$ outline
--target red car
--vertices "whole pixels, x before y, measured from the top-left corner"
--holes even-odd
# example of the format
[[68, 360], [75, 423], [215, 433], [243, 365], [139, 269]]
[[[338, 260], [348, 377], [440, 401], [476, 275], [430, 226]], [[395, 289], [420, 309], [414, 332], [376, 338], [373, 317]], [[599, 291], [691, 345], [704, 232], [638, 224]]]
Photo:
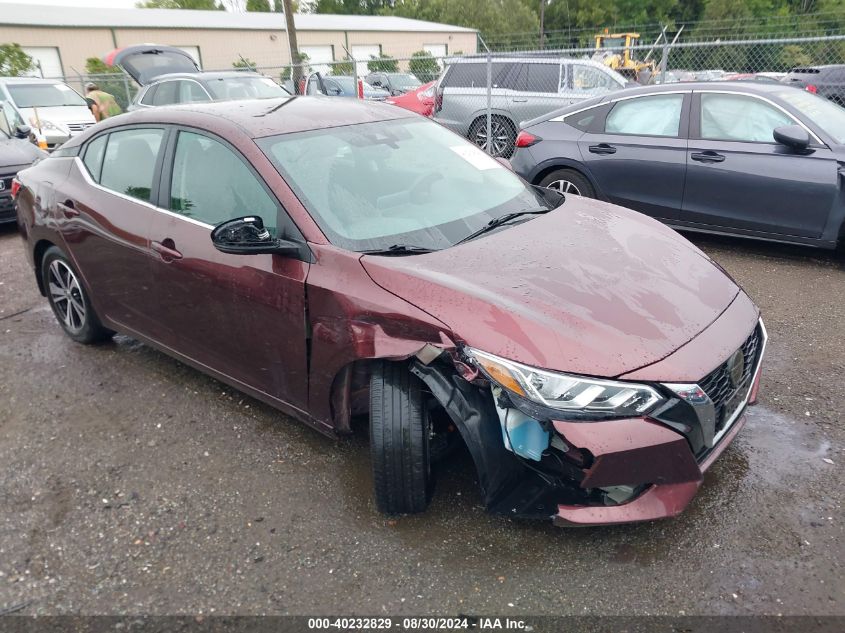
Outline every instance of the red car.
[[376, 503], [384, 513], [422, 512], [431, 496], [436, 464], [462, 438], [476, 464], [484, 502], [490, 510], [513, 516], [553, 518], [559, 525], [620, 523], [673, 516], [691, 501], [707, 469], [742, 428], [745, 406], [755, 401], [766, 337], [756, 306], [723, 270], [683, 237], [649, 217], [606, 203], [532, 187], [476, 146], [429, 120], [383, 104], [322, 98], [294, 98], [158, 108], [115, 117], [70, 140], [50, 157], [21, 172], [15, 185], [19, 226], [37, 283], [67, 335], [81, 343], [101, 342], [122, 331], [330, 435], [351, 433], [355, 416], [368, 416]]
[[434, 93], [436, 80], [422, 85], [412, 91], [386, 99], [386, 103], [398, 106], [427, 117], [431, 116], [434, 106]]

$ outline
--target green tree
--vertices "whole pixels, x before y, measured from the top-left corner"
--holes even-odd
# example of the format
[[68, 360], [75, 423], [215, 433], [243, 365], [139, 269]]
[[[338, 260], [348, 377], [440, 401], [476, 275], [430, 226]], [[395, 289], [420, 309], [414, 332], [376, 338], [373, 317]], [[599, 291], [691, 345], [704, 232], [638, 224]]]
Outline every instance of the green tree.
[[371, 56], [371, 60], [367, 62], [367, 67], [370, 72], [398, 72], [399, 70], [397, 59], [387, 55], [382, 54], [378, 57]]
[[354, 62], [347, 57], [344, 60], [336, 62], [331, 65], [330, 74], [337, 76], [347, 76], [354, 75]]
[[242, 69], [253, 70], [257, 68], [257, 64], [249, 58], [239, 57], [240, 58], [232, 63], [233, 68]]
[[246, 5], [246, 12], [271, 12], [271, 9], [269, 0], [247, 0]]
[[313, 4], [313, 12], [319, 13], [351, 15], [356, 14], [373, 15], [392, 10], [395, 0], [316, 0]]
[[18, 43], [14, 43], [0, 45], [0, 76], [20, 76], [34, 69], [35, 65], [31, 57], [24, 52]]
[[390, 7], [384, 9], [379, 12], [388, 15], [394, 15], [479, 29], [483, 35], [495, 35], [517, 33], [537, 32], [539, 25], [539, 19], [535, 8], [530, 8], [521, 0], [395, 0]]
[[440, 75], [440, 67], [437, 60], [428, 51], [422, 50], [413, 53], [409, 62], [409, 71], [417, 77], [422, 83], [426, 83], [435, 79]]
[[144, 0], [137, 3], [135, 7], [142, 8], [171, 9], [206, 10], [221, 10], [225, 8], [215, 0]]

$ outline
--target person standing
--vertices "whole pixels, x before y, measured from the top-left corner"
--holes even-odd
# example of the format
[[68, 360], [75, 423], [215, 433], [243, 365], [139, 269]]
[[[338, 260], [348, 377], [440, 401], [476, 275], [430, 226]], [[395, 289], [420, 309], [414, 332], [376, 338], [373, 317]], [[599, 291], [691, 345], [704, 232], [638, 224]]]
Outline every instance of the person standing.
[[90, 100], [91, 108], [95, 118], [98, 122], [122, 113], [120, 106], [117, 103], [113, 95], [101, 90], [95, 83], [90, 82], [85, 85], [86, 91], [86, 100]]

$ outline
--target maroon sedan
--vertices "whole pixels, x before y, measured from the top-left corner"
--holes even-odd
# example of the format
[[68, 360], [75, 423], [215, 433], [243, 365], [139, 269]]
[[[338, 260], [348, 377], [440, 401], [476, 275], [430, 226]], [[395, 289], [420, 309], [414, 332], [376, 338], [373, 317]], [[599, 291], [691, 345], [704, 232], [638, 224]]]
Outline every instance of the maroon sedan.
[[436, 462], [462, 441], [476, 463], [483, 500], [490, 510], [514, 516], [553, 518], [559, 525], [619, 523], [673, 516], [689, 504], [706, 470], [742, 428], [744, 409], [755, 400], [766, 336], [756, 305], [721, 269], [680, 235], [643, 215], [605, 203], [534, 188], [472, 144], [430, 121], [390, 105], [321, 98], [297, 97], [155, 109], [116, 117], [78, 136], [18, 177], [18, 220], [39, 287], [68, 336], [81, 343], [99, 342], [119, 331], [146, 343], [330, 435], [350, 433], [355, 416], [369, 416], [376, 503], [386, 513], [422, 512], [431, 495]]

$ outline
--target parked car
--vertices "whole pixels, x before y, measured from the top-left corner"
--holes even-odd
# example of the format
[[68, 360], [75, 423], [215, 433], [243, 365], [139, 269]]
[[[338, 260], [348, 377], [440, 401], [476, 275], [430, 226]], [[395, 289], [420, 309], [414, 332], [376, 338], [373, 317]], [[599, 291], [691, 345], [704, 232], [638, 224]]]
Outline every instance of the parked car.
[[667, 84], [674, 83], [691, 82], [696, 80], [693, 72], [682, 70], [667, 70], [664, 77], [660, 70], [657, 70], [653, 75], [653, 83], [658, 84]]
[[[492, 59], [492, 108], [491, 135], [493, 139], [491, 156], [508, 157], [512, 154], [519, 123], [545, 114], [560, 107], [624, 88], [629, 83], [620, 74], [604, 65], [593, 61], [550, 57], [497, 57]], [[437, 84], [433, 119], [471, 140], [482, 148], [487, 148], [487, 63], [485, 58], [458, 58], [450, 62]]]
[[484, 501], [491, 510], [513, 516], [554, 517], [557, 524], [602, 524], [654, 519], [679, 513], [696, 493], [704, 472], [739, 432], [747, 404], [755, 401], [766, 335], [756, 306], [723, 270], [677, 233], [636, 212], [528, 185], [498, 161], [434, 122], [386, 104], [305, 97], [138, 111], [106, 121], [19, 175], [18, 219], [37, 284], [68, 336], [83, 344], [107, 339], [116, 331], [132, 336], [330, 435], [350, 433], [352, 416], [368, 415], [377, 508], [390, 514], [424, 510], [432, 493], [432, 463], [460, 432], [478, 468]]
[[834, 102], [845, 107], [845, 64], [838, 65], [810, 66], [794, 68], [781, 80], [787, 84], [802, 88]]
[[0, 77], [0, 99], [12, 106], [23, 121], [32, 128], [40, 127], [50, 150], [97, 123], [84, 98], [69, 86], [59, 80], [23, 77]]
[[613, 202], [653, 216], [677, 228], [736, 235], [833, 248], [844, 234], [845, 206], [839, 165], [845, 158], [845, 109], [812, 94], [779, 84], [732, 82], [649, 87], [596, 99], [525, 124], [512, 162], [514, 169], [531, 183]]
[[421, 84], [420, 80], [414, 75], [409, 73], [397, 73], [375, 72], [368, 74], [365, 78], [366, 82], [375, 87], [385, 90], [392, 96], [398, 96], [419, 88]]
[[159, 106], [217, 101], [287, 97], [289, 92], [269, 78], [248, 70], [238, 70], [214, 72], [201, 72], [195, 60], [186, 52], [178, 48], [147, 44], [116, 49], [104, 57], [105, 64], [122, 68], [142, 87], [127, 109], [128, 111]]
[[20, 170], [29, 166], [36, 160], [48, 155], [27, 140], [31, 129], [20, 121], [16, 112], [5, 102], [0, 102], [0, 108], [2, 112], [0, 118], [0, 224], [14, 222], [16, 218], [11, 192], [13, 178]]
[[723, 79], [727, 81], [751, 81], [767, 83], [780, 83], [780, 78], [773, 76], [775, 73], [770, 74], [762, 73], [736, 73], [732, 74], [727, 74]]
[[431, 116], [434, 106], [434, 98], [435, 82], [432, 81], [406, 93], [386, 99], [386, 103], [392, 104], [417, 113], [427, 117]]
[[[316, 72], [310, 74], [306, 80], [305, 94], [313, 96], [320, 94], [324, 96], [358, 98], [358, 81], [356, 77], [335, 75], [325, 76], [321, 73]], [[391, 95], [385, 90], [374, 87], [363, 81], [363, 98], [367, 100], [384, 101]]]

